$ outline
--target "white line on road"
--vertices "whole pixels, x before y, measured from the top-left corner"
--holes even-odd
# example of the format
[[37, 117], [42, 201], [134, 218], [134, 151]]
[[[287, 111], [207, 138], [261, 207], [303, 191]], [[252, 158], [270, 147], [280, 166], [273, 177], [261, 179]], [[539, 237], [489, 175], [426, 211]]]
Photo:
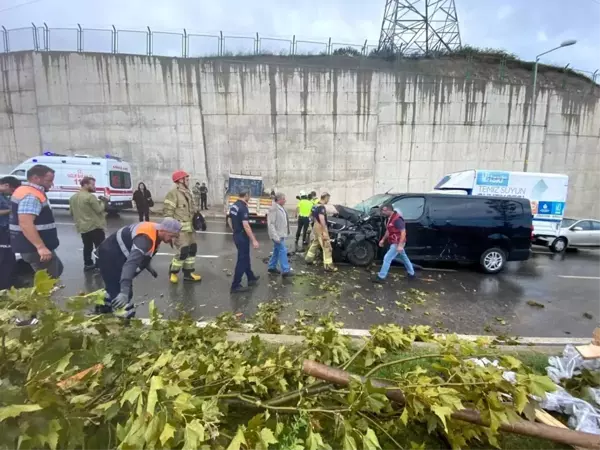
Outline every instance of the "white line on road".
[[196, 233], [203, 234], [215, 234], [226, 235], [230, 235], [233, 233], [229, 232], [225, 232], [209, 231], [196, 231]]
[[[196, 258], [211, 258], [209, 259], [215, 258], [219, 258], [219, 256], [217, 255], [195, 255]], [[155, 254], [157, 255], [155, 256], [175, 256], [175, 254], [169, 253], [165, 253], [159, 252]]]
[[561, 278], [576, 279], [581, 279], [596, 280], [600, 280], [600, 276], [580, 276], [562, 275], [557, 276]]

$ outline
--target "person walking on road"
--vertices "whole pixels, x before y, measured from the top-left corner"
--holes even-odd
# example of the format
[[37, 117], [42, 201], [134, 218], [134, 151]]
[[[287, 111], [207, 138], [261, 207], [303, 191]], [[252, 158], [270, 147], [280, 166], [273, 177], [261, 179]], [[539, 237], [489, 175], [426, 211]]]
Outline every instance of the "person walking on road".
[[80, 181], [81, 190], [72, 196], [69, 201], [70, 212], [74, 219], [77, 232], [81, 235], [83, 246], [84, 272], [95, 269], [96, 265], [92, 258], [92, 253], [94, 248], [98, 248], [105, 238], [106, 220], [106, 209], [107, 199], [103, 197], [98, 198], [93, 194], [96, 190], [95, 185], [95, 179], [92, 177], [85, 177]]
[[381, 206], [381, 214], [387, 217], [386, 228], [386, 233], [380, 241], [379, 246], [383, 248], [387, 240], [390, 246], [384, 257], [382, 266], [379, 273], [372, 278], [373, 282], [379, 283], [383, 283], [386, 278], [393, 260], [398, 257], [404, 265], [409, 277], [414, 279], [415, 273], [412, 264], [407, 255], [405, 250], [406, 238], [406, 230], [405, 223], [400, 211], [394, 211], [392, 205], [388, 204]]
[[239, 199], [230, 207], [228, 217], [229, 225], [233, 231], [233, 237], [238, 253], [233, 279], [230, 292], [234, 293], [247, 291], [248, 287], [241, 286], [242, 276], [246, 274], [248, 282], [248, 286], [252, 286], [256, 285], [260, 277], [255, 275], [252, 271], [250, 257], [250, 243], [254, 249], [259, 249], [259, 244], [253, 233], [249, 223], [249, 213], [247, 203], [249, 199], [249, 192], [243, 191], [238, 194]]
[[[290, 235], [289, 218], [284, 206], [286, 202], [285, 194], [280, 193], [275, 194], [273, 205], [269, 210], [267, 217], [268, 225], [268, 234], [274, 245], [272, 254], [268, 266], [268, 272], [272, 274], [280, 274], [284, 277], [289, 277], [293, 275], [289, 265], [285, 240]], [[276, 267], [279, 265], [281, 270]]]
[[311, 214], [314, 224], [312, 241], [305, 257], [305, 261], [310, 264], [314, 262], [319, 248], [322, 248], [324, 267], [327, 272], [337, 272], [338, 268], [333, 265], [332, 250], [327, 224], [327, 212], [325, 206], [329, 201], [330, 197], [330, 193], [323, 193], [320, 198], [320, 202], [312, 208]]
[[55, 171], [44, 165], [34, 165], [27, 172], [27, 181], [15, 190], [11, 198], [11, 213], [9, 227], [13, 252], [20, 253], [23, 260], [31, 265], [34, 271], [47, 270], [50, 277], [58, 279], [63, 271], [63, 265], [55, 251], [60, 246], [54, 217], [46, 192], [52, 188], [54, 179]]
[[302, 247], [308, 245], [308, 238], [310, 222], [311, 210], [314, 205], [312, 201], [308, 199], [308, 197], [304, 191], [300, 191], [300, 198], [297, 207], [297, 211], [298, 221], [296, 235], [295, 240], [295, 244], [296, 250], [298, 247], [298, 242], [302, 234]]
[[152, 198], [151, 193], [143, 182], [139, 182], [137, 190], [133, 194], [133, 200], [135, 203], [139, 218], [139, 222], [149, 221], [150, 208], [154, 206], [154, 202]]
[[11, 176], [7, 176], [0, 179], [0, 290], [9, 289], [13, 286], [14, 272], [16, 263], [15, 256], [11, 247], [10, 243], [9, 220], [11, 212], [11, 203], [10, 199], [13, 193], [22, 183], [16, 178]]
[[172, 177], [175, 187], [170, 190], [165, 198], [163, 212], [165, 217], [176, 219], [181, 223], [182, 228], [178, 238], [175, 242], [175, 247], [179, 253], [172, 259], [170, 267], [170, 282], [176, 284], [179, 279], [178, 274], [181, 269], [184, 275], [184, 281], [190, 281], [197, 282], [201, 281], [201, 276], [195, 273], [195, 267], [197, 248], [193, 226], [194, 216], [198, 210], [194, 201], [194, 197], [189, 188], [189, 176], [185, 171], [179, 170], [173, 173]]
[[96, 313], [107, 313], [120, 311], [123, 317], [130, 318], [135, 314], [134, 306], [131, 302], [133, 295], [132, 283], [134, 278], [145, 269], [156, 279], [158, 275], [151, 265], [151, 260], [158, 251], [161, 242], [169, 244], [176, 240], [182, 228], [181, 223], [171, 218], [165, 218], [160, 224], [152, 222], [143, 222], [123, 227], [108, 237], [100, 246], [98, 250], [98, 263], [101, 275], [106, 289], [105, 304], [96, 308]]

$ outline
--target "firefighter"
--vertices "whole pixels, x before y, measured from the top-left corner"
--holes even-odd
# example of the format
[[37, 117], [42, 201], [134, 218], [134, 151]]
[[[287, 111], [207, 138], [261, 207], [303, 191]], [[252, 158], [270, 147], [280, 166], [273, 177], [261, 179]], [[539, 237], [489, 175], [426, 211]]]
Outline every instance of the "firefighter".
[[194, 215], [199, 211], [193, 195], [189, 188], [189, 176], [185, 171], [179, 170], [173, 173], [172, 177], [175, 187], [169, 191], [164, 200], [164, 207], [163, 212], [165, 217], [173, 218], [181, 222], [182, 228], [178, 238], [175, 242], [175, 246], [178, 252], [174, 257], [170, 266], [170, 283], [177, 283], [179, 279], [178, 275], [180, 270], [183, 270], [184, 280], [197, 282], [201, 280], [201, 275], [194, 273], [197, 248], [193, 226]]
[[160, 224], [152, 222], [143, 222], [122, 227], [102, 242], [97, 251], [98, 256], [97, 263], [106, 289], [105, 304], [96, 308], [96, 313], [108, 313], [124, 309], [123, 316], [130, 319], [134, 314], [133, 304], [129, 302], [133, 296], [132, 284], [134, 279], [141, 271], [146, 270], [156, 279], [157, 274], [150, 264], [152, 258], [158, 251], [161, 242], [172, 244], [178, 237], [182, 227], [181, 223], [171, 218], [165, 218]]
[[320, 248], [322, 249], [324, 266], [325, 270], [329, 272], [337, 272], [338, 269], [333, 265], [332, 250], [327, 224], [327, 214], [325, 206], [329, 201], [330, 197], [330, 193], [323, 193], [320, 198], [320, 202], [312, 208], [311, 215], [314, 222], [313, 235], [311, 244], [305, 256], [305, 261], [310, 264], [314, 262], [316, 258], [317, 252]]

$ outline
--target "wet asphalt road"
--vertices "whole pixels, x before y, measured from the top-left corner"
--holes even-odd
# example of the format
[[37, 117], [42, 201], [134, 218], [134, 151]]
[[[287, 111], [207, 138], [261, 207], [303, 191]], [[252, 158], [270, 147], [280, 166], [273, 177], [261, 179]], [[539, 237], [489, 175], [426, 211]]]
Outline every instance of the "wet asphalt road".
[[[259, 303], [276, 300], [284, 302], [283, 320], [293, 320], [297, 310], [305, 310], [316, 315], [333, 312], [346, 328], [366, 329], [375, 324], [394, 323], [401, 325], [427, 324], [442, 332], [523, 336], [564, 337], [588, 337], [600, 322], [600, 252], [591, 250], [555, 255], [538, 246], [530, 261], [509, 264], [506, 270], [498, 275], [485, 275], [472, 269], [450, 265], [425, 268], [413, 282], [406, 279], [403, 267], [392, 268], [389, 283], [383, 286], [373, 285], [370, 281], [370, 271], [343, 265], [337, 274], [325, 274], [320, 267], [306, 266], [301, 257], [293, 256], [290, 263], [299, 276], [286, 280], [268, 275], [263, 260], [270, 254], [271, 246], [265, 229], [255, 229], [261, 248], [252, 254], [253, 271], [261, 277], [260, 283], [248, 293], [231, 295], [229, 291], [236, 255], [231, 235], [226, 228], [223, 219], [210, 219], [207, 232], [198, 234], [197, 271], [204, 277], [199, 284], [182, 283], [171, 285], [168, 281], [168, 268], [173, 250], [163, 243], [152, 264], [160, 275], [155, 280], [146, 271], [134, 280], [134, 302], [154, 300], [159, 310], [167, 316], [175, 314], [179, 306], [197, 318], [208, 319], [226, 311], [242, 312], [246, 317], [254, 314]], [[66, 267], [60, 283], [65, 286], [58, 295], [67, 296], [103, 288], [99, 273], [83, 273], [81, 238], [74, 229], [68, 212], [56, 211], [61, 243], [58, 252]], [[137, 219], [132, 215], [124, 215], [109, 219], [109, 232]], [[147, 303], [138, 308], [138, 317], [148, 317]], [[536, 302], [544, 307], [533, 306], [527, 302]], [[584, 317], [585, 313], [593, 315], [592, 319]]]

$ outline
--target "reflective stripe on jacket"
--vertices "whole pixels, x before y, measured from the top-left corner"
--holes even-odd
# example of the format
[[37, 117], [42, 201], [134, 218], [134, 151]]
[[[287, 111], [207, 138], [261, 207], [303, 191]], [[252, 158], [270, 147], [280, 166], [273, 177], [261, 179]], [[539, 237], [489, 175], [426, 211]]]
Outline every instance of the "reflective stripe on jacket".
[[123, 227], [116, 232], [116, 239], [120, 249], [124, 256], [127, 258], [132, 250], [136, 249], [133, 239], [138, 235], [142, 234], [148, 236], [152, 242], [152, 246], [150, 250], [144, 253], [145, 256], [152, 257], [157, 250], [157, 224], [152, 222], [143, 222], [138, 224], [134, 224]]
[[194, 215], [197, 210], [197, 205], [194, 201], [194, 198], [190, 190], [179, 185], [169, 191], [167, 194], [163, 202], [163, 215], [178, 220], [182, 225], [182, 232], [193, 232], [192, 222]]
[[11, 198], [11, 213], [9, 227], [13, 252], [18, 253], [34, 253], [38, 251], [33, 244], [25, 237], [19, 224], [18, 210], [19, 204], [26, 196], [33, 195], [40, 201], [42, 208], [40, 212], [34, 220], [34, 225], [46, 247], [50, 250], [55, 250], [59, 245], [59, 241], [54, 218], [53, 213], [48, 200], [45, 194], [34, 187], [25, 185], [20, 187], [15, 190]]

